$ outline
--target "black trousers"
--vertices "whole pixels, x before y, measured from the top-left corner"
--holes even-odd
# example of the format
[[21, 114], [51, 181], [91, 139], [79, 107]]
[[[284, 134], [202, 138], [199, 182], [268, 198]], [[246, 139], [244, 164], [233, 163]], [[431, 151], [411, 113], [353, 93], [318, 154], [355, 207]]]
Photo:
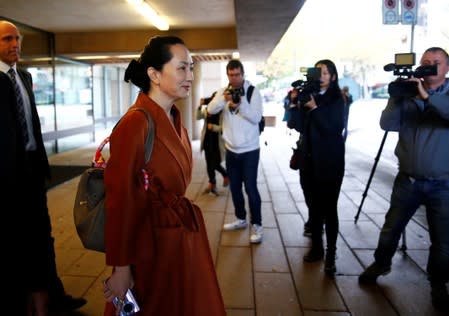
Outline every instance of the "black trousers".
[[322, 235], [323, 225], [325, 225], [325, 229], [327, 245], [328, 250], [332, 250], [335, 251], [337, 238], [339, 229], [339, 225], [337, 207], [342, 180], [342, 178], [334, 179], [325, 181], [316, 179], [311, 172], [304, 171], [300, 171], [300, 182], [309, 212], [309, 223], [312, 233], [312, 247], [323, 247]]
[[65, 294], [64, 288], [62, 282], [57, 274], [56, 262], [54, 246], [54, 239], [52, 236], [52, 228], [47, 203], [47, 195], [45, 175], [38, 157], [35, 152], [28, 152], [27, 159], [28, 172], [29, 176], [26, 180], [27, 194], [24, 211], [26, 215], [23, 219], [27, 228], [27, 246], [28, 256], [31, 260], [29, 263], [29, 272], [27, 275], [28, 290], [32, 292], [37, 291], [48, 291], [50, 301], [57, 299]]

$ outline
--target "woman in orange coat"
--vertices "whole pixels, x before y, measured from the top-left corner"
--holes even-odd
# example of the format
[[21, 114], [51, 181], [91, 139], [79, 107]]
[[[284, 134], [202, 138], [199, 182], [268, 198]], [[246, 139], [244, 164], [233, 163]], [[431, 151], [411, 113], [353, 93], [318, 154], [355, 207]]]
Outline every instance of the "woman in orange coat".
[[[139, 111], [129, 111], [114, 129], [110, 138], [110, 157], [105, 171], [106, 209], [105, 245], [106, 249], [106, 263], [114, 268], [111, 276], [105, 281], [104, 294], [107, 300], [104, 316], [118, 315], [119, 310], [112, 303], [113, 299], [124, 300], [127, 289], [131, 290], [141, 310], [135, 315], [167, 315], [174, 316], [225, 315], [224, 306], [215, 271], [202, 214], [198, 207], [184, 196], [191, 179], [192, 169], [192, 154], [190, 141], [186, 130], [182, 124], [179, 110], [174, 106], [175, 101], [189, 96], [193, 78], [192, 59], [182, 40], [174, 36], [153, 37], [137, 61], [133, 60], [126, 70], [125, 81], [130, 81], [141, 89], [135, 104], [130, 108], [141, 107], [149, 111], [155, 126], [153, 150], [150, 161], [144, 165], [144, 145], [148, 130], [147, 118]], [[145, 173], [150, 185], [145, 184]]]

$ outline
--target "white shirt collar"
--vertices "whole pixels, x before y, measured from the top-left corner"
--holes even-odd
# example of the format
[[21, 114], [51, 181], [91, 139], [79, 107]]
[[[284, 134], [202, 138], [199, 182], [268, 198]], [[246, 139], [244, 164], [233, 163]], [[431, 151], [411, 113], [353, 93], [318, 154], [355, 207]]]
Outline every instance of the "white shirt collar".
[[17, 72], [16, 66], [16, 62], [12, 67], [0, 60], [0, 71], [1, 71], [7, 74], [10, 68], [12, 68]]

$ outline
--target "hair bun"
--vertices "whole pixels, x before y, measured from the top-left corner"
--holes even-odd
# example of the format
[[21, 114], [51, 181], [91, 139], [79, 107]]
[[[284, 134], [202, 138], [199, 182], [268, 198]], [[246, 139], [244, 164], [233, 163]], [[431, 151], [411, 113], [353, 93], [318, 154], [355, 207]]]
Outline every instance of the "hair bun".
[[142, 70], [143, 67], [142, 66], [137, 60], [133, 59], [129, 64], [125, 72], [124, 77], [124, 81], [129, 83], [130, 79], [132, 83], [134, 78], [136, 77], [136, 74], [140, 74]]

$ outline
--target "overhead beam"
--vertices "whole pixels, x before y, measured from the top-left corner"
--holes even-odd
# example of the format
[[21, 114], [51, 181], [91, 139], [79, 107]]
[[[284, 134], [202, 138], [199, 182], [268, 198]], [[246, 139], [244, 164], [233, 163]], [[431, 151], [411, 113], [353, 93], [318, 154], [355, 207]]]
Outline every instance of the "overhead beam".
[[57, 55], [90, 54], [97, 54], [118, 53], [131, 54], [141, 52], [151, 37], [158, 35], [173, 35], [182, 38], [191, 51], [220, 51], [237, 50], [237, 41], [235, 27], [228, 27], [226, 28], [200, 28], [177, 30], [171, 30], [167, 32], [163, 32], [152, 30], [101, 31], [87, 32], [59, 32], [55, 34], [55, 49]]

